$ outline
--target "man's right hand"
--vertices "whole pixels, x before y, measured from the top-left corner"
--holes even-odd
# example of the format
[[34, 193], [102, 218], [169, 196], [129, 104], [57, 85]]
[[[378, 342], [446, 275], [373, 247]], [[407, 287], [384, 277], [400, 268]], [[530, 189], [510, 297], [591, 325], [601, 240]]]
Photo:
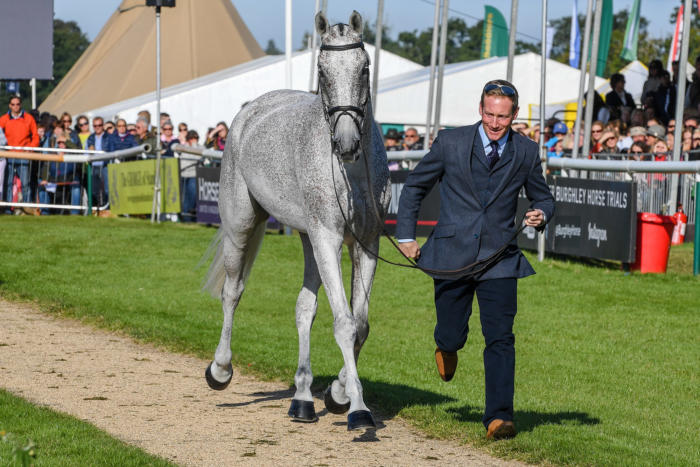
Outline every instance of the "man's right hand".
[[398, 244], [401, 251], [405, 256], [411, 259], [418, 259], [420, 256], [420, 247], [416, 241], [412, 241], [408, 242], [403, 242]]

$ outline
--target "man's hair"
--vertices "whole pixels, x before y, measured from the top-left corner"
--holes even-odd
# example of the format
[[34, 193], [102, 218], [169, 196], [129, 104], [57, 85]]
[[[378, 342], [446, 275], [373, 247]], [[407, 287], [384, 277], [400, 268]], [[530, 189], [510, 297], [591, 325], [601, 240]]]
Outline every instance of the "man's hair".
[[519, 95], [517, 90], [513, 84], [505, 80], [498, 79], [489, 81], [484, 85], [484, 90], [489, 84], [494, 84], [500, 86], [507, 86], [511, 88], [515, 91], [515, 94], [511, 96], [504, 93], [502, 89], [498, 87], [488, 91], [482, 90], [480, 101], [480, 104], [483, 108], [485, 96], [503, 96], [511, 99], [512, 103], [512, 114], [514, 114], [518, 108], [518, 97]]
[[146, 127], [147, 129], [149, 124], [149, 123], [147, 119], [145, 117], [141, 116], [139, 116], [136, 121], [136, 123], [143, 122]]
[[145, 119], [147, 126], [150, 125], [151, 117], [151, 115], [149, 111], [147, 110], [142, 110], [137, 113], [138, 118], [139, 117], [143, 117]]
[[14, 99], [18, 99], [21, 106], [22, 102], [22, 98], [21, 97], [16, 95], [12, 95], [8, 100], [8, 106]]
[[93, 116], [92, 122], [96, 121], [94, 120], [99, 120], [103, 122], [104, 123], [106, 123], [102, 117], [100, 116], [95, 116], [94, 118]]
[[187, 140], [196, 139], [198, 142], [199, 138], [199, 134], [194, 130], [189, 130], [186, 135], [186, 138]]
[[620, 73], [615, 73], [611, 75], [610, 80], [610, 86], [613, 87], [619, 82], [621, 81], [625, 81], [625, 76]]

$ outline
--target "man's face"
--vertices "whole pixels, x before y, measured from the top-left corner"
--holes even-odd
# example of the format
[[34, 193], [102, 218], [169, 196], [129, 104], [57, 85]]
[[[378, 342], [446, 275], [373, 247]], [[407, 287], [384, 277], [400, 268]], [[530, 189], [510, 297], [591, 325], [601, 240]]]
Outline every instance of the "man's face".
[[637, 135], [632, 136], [632, 139], [633, 143], [642, 142], [644, 142], [646, 139], [646, 135], [641, 134], [637, 134]]
[[493, 141], [500, 139], [507, 133], [514, 119], [517, 118], [518, 108], [513, 113], [513, 101], [509, 98], [505, 96], [491, 95], [486, 95], [483, 104], [479, 106], [479, 112], [482, 118], [482, 124], [485, 132], [488, 138]]
[[136, 124], [136, 134], [140, 136], [138, 137], [142, 137], [146, 134], [147, 130], [147, 127], [145, 123], [139, 120]]
[[93, 126], [94, 132], [98, 135], [102, 134], [104, 131], [104, 123], [102, 119], [96, 118], [97, 119], [93, 119]]
[[21, 103], [20, 99], [16, 98], [14, 98], [10, 100], [9, 104], [9, 108], [12, 113], [17, 114], [20, 112], [21, 107]]
[[621, 92], [624, 90], [625, 86], [625, 82], [624, 80], [620, 80], [616, 82], [615, 87], [615, 91], [617, 92]]
[[404, 135], [404, 139], [407, 145], [411, 145], [417, 142], [418, 140], [418, 135], [416, 131], [414, 130], [407, 130], [405, 134]]

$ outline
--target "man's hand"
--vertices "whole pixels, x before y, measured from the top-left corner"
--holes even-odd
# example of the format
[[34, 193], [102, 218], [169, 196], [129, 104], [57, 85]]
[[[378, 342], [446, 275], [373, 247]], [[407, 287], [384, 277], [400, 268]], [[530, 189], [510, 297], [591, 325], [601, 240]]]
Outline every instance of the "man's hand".
[[420, 255], [420, 247], [416, 241], [412, 241], [410, 242], [403, 242], [398, 244], [400, 249], [403, 254], [409, 258], [414, 259], [418, 259]]
[[526, 212], [525, 223], [527, 226], [537, 228], [542, 226], [545, 222], [544, 213], [539, 208]]

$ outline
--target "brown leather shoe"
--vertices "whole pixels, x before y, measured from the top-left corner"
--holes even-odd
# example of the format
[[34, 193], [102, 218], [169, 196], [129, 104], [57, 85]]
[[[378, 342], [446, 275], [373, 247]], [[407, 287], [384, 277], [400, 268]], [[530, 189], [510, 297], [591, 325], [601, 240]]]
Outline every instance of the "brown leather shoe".
[[490, 439], [496, 440], [513, 438], [516, 434], [516, 430], [512, 421], [505, 421], [501, 419], [495, 419], [490, 422], [487, 431], [487, 438]]
[[435, 353], [435, 358], [439, 374], [442, 379], [447, 382], [451, 380], [455, 373], [458, 361], [458, 357], [456, 352], [447, 352], [440, 349], [441, 348], [436, 348]]

